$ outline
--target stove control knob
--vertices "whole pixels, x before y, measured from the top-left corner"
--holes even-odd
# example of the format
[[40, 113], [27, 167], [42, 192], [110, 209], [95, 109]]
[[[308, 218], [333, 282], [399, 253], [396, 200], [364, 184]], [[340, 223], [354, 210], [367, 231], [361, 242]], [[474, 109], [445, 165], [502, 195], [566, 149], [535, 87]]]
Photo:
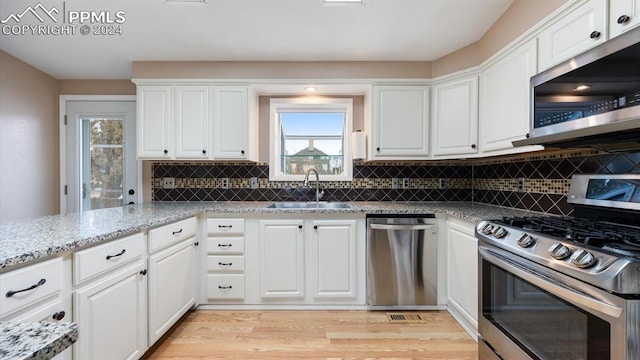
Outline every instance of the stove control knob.
[[488, 223], [481, 228], [481, 232], [485, 235], [489, 235], [493, 231], [494, 227], [492, 224]]
[[509, 232], [505, 229], [499, 226], [494, 229], [493, 234], [495, 237], [499, 239], [505, 237], [508, 233]]
[[527, 234], [523, 234], [517, 241], [518, 245], [519, 245], [524, 248], [526, 248], [532, 246], [534, 243], [535, 245], [535, 239], [531, 236]]
[[571, 262], [575, 265], [580, 268], [587, 268], [595, 264], [597, 260], [594, 255], [582, 249], [578, 249], [571, 257]]
[[567, 258], [570, 254], [571, 256], [571, 250], [566, 246], [559, 242], [555, 242], [557, 243], [552, 244], [550, 248], [548, 250], [549, 254], [554, 258], [558, 260], [561, 260]]

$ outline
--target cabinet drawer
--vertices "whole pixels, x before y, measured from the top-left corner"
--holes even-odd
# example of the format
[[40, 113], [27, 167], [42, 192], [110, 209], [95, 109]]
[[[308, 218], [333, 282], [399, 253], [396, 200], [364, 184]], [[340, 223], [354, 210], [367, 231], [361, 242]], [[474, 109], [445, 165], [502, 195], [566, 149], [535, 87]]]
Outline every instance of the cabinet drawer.
[[209, 274], [207, 277], [207, 297], [210, 299], [244, 299], [244, 275], [240, 274], [231, 274], [227, 275]]
[[231, 237], [211, 238], [211, 237], [207, 239], [207, 252], [211, 254], [242, 254], [244, 249], [244, 237]]
[[144, 234], [140, 233], [84, 250], [74, 253], [74, 284], [78, 284], [98, 275], [105, 273], [118, 267], [140, 258], [144, 255], [145, 241]]
[[214, 235], [221, 234], [244, 234], [244, 219], [240, 218], [211, 218], [207, 220], [207, 232]]
[[0, 317], [5, 317], [6, 315], [40, 301], [61, 291], [63, 278], [63, 259], [59, 257], [12, 271], [0, 275]]
[[15, 317], [4, 319], [3, 320], [14, 322], [70, 322], [72, 318], [72, 314], [68, 308], [64, 306], [60, 298], [57, 298], [53, 301], [36, 307], [25, 312], [18, 313]]
[[207, 258], [207, 270], [213, 272], [240, 272], [244, 271], [244, 256], [215, 256], [209, 255]]
[[195, 235], [196, 234], [197, 220], [196, 218], [190, 218], [149, 230], [149, 252], [153, 252], [160, 249], [179, 242]]

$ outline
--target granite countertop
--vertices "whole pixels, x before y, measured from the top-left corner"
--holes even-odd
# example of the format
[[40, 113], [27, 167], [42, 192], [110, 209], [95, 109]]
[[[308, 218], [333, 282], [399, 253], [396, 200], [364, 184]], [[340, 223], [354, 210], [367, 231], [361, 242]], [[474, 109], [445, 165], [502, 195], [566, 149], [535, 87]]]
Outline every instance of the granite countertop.
[[0, 324], [0, 358], [5, 360], [32, 359], [50, 359], [57, 355], [77, 341], [78, 337], [78, 327], [77, 323], [56, 323], [48, 322], [26, 323], [18, 323], [4, 322]]
[[0, 225], [0, 270], [6, 270], [14, 266], [92, 245], [199, 214], [220, 213], [271, 213], [275, 214], [296, 213], [327, 213], [398, 214], [442, 213], [459, 217], [472, 221], [510, 216], [521, 216], [535, 214], [526, 211], [468, 202], [426, 202], [422, 203], [368, 202], [350, 202], [352, 209], [285, 209], [265, 208], [270, 202], [154, 202], [61, 215], [55, 215], [16, 221]]

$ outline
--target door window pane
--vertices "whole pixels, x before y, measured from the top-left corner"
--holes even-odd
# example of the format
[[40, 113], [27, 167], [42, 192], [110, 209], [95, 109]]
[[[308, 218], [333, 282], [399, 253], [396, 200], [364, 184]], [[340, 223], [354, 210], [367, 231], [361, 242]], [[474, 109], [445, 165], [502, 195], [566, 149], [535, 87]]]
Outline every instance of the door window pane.
[[83, 120], [83, 125], [88, 133], [88, 139], [84, 153], [90, 158], [83, 161], [85, 168], [83, 172], [83, 210], [96, 209], [119, 206], [123, 205], [124, 146], [123, 125], [122, 119], [96, 119]]

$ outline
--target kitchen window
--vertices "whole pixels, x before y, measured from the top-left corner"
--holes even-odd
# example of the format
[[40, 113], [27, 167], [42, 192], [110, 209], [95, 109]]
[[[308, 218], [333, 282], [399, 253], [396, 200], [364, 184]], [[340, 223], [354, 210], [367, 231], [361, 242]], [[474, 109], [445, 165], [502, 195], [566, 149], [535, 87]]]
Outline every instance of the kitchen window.
[[351, 150], [349, 141], [352, 127], [352, 99], [344, 98], [331, 98], [301, 97], [299, 98], [274, 98], [270, 100], [270, 181], [302, 181], [306, 172], [313, 168], [318, 171], [321, 181], [352, 181], [352, 163]]

